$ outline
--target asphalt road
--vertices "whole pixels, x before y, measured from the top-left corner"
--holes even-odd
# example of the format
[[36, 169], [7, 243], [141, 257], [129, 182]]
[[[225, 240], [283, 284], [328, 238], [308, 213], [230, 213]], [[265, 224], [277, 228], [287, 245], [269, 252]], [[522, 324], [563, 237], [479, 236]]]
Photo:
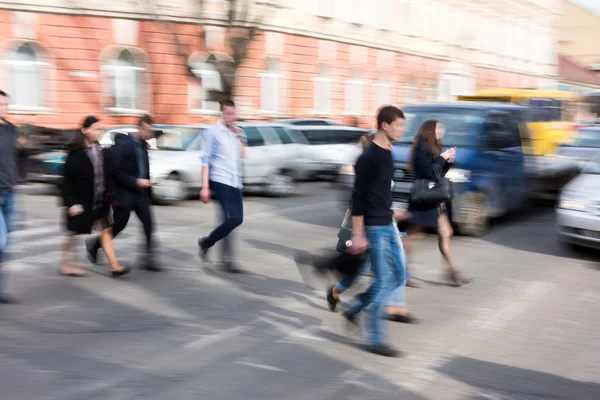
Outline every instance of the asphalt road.
[[[423, 241], [412, 261], [413, 274], [429, 283], [424, 289], [408, 289], [410, 309], [422, 322], [417, 325], [388, 324], [389, 341], [404, 353], [399, 359], [384, 359], [359, 350], [357, 338], [347, 333], [340, 315], [328, 312], [323, 295], [325, 283], [297, 268], [292, 258], [295, 249], [316, 251], [333, 245], [342, 213], [335, 193], [324, 183], [303, 185], [300, 195], [284, 199], [249, 197], [245, 203], [245, 221], [236, 236], [241, 266], [247, 274], [229, 276], [212, 265], [202, 266], [197, 255], [196, 239], [210, 230], [218, 217], [217, 205], [190, 201], [176, 207], [155, 207], [162, 263], [168, 270], [162, 273], [136, 271], [123, 280], [111, 280], [107, 265], [87, 266], [82, 248], [80, 260], [91, 273], [87, 279], [68, 279], [57, 274], [62, 236], [57, 199], [44, 188], [27, 187], [18, 194], [22, 219], [13, 238], [9, 261], [5, 266], [10, 276], [9, 289], [22, 303], [0, 308], [0, 399], [204, 399], [482, 399], [600, 399], [600, 269], [598, 256], [592, 252], [574, 253], [555, 244], [552, 208], [536, 209], [497, 222], [483, 239], [455, 238], [452, 246], [459, 264], [478, 279], [463, 289], [444, 285], [441, 260], [434, 238]], [[141, 248], [141, 229], [135, 218], [115, 244], [120, 262], [134, 266]]]

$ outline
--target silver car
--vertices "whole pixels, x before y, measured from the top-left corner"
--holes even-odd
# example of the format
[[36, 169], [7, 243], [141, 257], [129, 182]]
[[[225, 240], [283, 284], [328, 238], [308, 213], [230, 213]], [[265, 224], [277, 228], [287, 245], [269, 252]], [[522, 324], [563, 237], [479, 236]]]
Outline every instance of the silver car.
[[560, 241], [573, 245], [596, 248], [600, 248], [600, 157], [596, 157], [593, 161], [588, 163], [580, 175], [565, 186], [560, 196], [557, 211], [557, 232]]
[[600, 151], [600, 126], [596, 125], [581, 127], [571, 140], [561, 144], [557, 152], [557, 156], [568, 159], [578, 164], [583, 169], [587, 163], [593, 160]]

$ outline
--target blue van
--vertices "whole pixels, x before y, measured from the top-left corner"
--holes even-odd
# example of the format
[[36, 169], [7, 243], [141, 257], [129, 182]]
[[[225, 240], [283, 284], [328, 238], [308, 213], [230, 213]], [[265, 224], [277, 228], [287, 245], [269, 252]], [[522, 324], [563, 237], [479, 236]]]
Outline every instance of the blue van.
[[526, 206], [530, 190], [530, 182], [526, 168], [526, 154], [529, 141], [526, 126], [528, 109], [522, 106], [500, 103], [475, 103], [461, 102], [451, 104], [416, 105], [406, 107], [404, 111], [406, 118], [406, 131], [402, 138], [394, 144], [394, 159], [395, 163], [393, 195], [394, 208], [403, 209], [407, 207], [411, 185], [415, 178], [409, 166], [411, 145], [422, 123], [427, 120], [438, 120], [444, 125], [446, 132], [442, 142], [444, 149], [456, 147], [457, 151], [454, 165], [445, 176], [453, 183], [454, 196], [450, 206], [450, 215], [453, 222], [461, 233], [469, 235], [478, 235], [484, 232], [489, 219], [503, 215]]

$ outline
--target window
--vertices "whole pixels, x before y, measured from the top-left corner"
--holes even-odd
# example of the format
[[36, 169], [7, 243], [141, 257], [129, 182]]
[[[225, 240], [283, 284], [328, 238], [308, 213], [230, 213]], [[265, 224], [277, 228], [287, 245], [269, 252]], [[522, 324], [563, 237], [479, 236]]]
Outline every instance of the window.
[[344, 5], [346, 10], [347, 16], [347, 22], [354, 24], [362, 24], [364, 21], [364, 7], [365, 3], [361, 0], [346, 0]]
[[315, 113], [322, 114], [332, 114], [332, 80], [329, 76], [328, 71], [322, 71], [320, 75], [314, 79], [314, 109]]
[[331, 130], [304, 130], [302, 132], [308, 141], [312, 145], [316, 145], [335, 144], [335, 131]]
[[489, 135], [486, 147], [487, 150], [499, 150], [517, 147], [521, 147], [521, 137], [519, 128], [517, 123], [509, 118], [509, 115], [505, 114], [498, 114], [492, 116], [490, 119], [490, 128]]
[[373, 85], [373, 109], [376, 110], [382, 106], [391, 104], [391, 85], [384, 83], [377, 83]]
[[28, 43], [24, 43], [13, 53], [12, 53], [8, 62], [12, 76], [12, 84], [10, 90], [14, 105], [19, 108], [22, 107], [39, 108], [44, 106], [44, 91], [43, 68], [46, 64], [40, 61], [40, 57], [32, 45]]
[[220, 109], [219, 102], [213, 100], [212, 92], [221, 92], [223, 91], [221, 76], [215, 67], [213, 63], [205, 62], [193, 65], [193, 73], [201, 80], [201, 85], [196, 85], [194, 89], [190, 94], [190, 108], [193, 110], [198, 110], [212, 112], [218, 112]]
[[144, 68], [140, 67], [136, 59], [130, 50], [123, 50], [116, 59], [111, 60], [105, 68], [109, 76], [110, 96], [112, 100], [110, 106], [117, 109], [130, 110], [141, 110], [141, 85], [143, 84], [142, 75]]
[[276, 127], [272, 128], [274, 129], [278, 136], [282, 144], [291, 144], [294, 142], [293, 141], [291, 137], [285, 129], [281, 127]]
[[345, 82], [345, 110], [347, 114], [350, 114], [355, 116], [359, 116], [363, 114], [363, 94], [364, 90], [363, 87], [363, 83], [358, 76], [359, 75], [354, 74], [352, 78], [346, 81]]
[[396, 5], [396, 0], [378, 0], [377, 4], [376, 13], [377, 19], [375, 22], [377, 28], [384, 30], [390, 30], [394, 29], [393, 19], [397, 12]]
[[361, 137], [368, 134], [368, 132], [363, 130], [352, 130], [347, 129], [343, 130], [339, 130], [335, 131], [335, 144], [347, 144], [358, 143]]
[[257, 127], [244, 127], [244, 131], [246, 136], [247, 142], [248, 147], [256, 147], [263, 146], [265, 142], [263, 137], [259, 131]]
[[402, 32], [406, 35], [414, 35], [416, 30], [412, 28], [417, 24], [416, 17], [417, 19], [416, 7], [417, 5], [416, 0], [403, 0], [404, 6], [401, 14], [403, 15], [403, 19], [401, 25]]
[[281, 112], [281, 105], [280, 103], [282, 91], [282, 77], [278, 72], [275, 66], [271, 65], [266, 73], [259, 74], [260, 80], [260, 95], [261, 111], [268, 113], [277, 114]]
[[278, 134], [273, 127], [267, 126], [260, 126], [258, 129], [262, 136], [265, 145], [272, 145], [281, 144], [281, 141]]
[[411, 86], [404, 86], [402, 90], [402, 97], [404, 104], [408, 104], [415, 103], [416, 101], [416, 88]]

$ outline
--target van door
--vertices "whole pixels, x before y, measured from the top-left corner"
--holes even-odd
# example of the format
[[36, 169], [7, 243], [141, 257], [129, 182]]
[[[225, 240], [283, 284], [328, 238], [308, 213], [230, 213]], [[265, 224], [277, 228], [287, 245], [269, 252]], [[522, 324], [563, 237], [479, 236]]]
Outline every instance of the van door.
[[249, 185], [259, 184], [263, 182], [265, 177], [268, 172], [264, 170], [262, 160], [266, 158], [267, 154], [267, 148], [265, 145], [265, 140], [257, 126], [246, 126], [243, 127], [247, 141], [247, 146], [245, 156], [243, 160], [243, 183]]

